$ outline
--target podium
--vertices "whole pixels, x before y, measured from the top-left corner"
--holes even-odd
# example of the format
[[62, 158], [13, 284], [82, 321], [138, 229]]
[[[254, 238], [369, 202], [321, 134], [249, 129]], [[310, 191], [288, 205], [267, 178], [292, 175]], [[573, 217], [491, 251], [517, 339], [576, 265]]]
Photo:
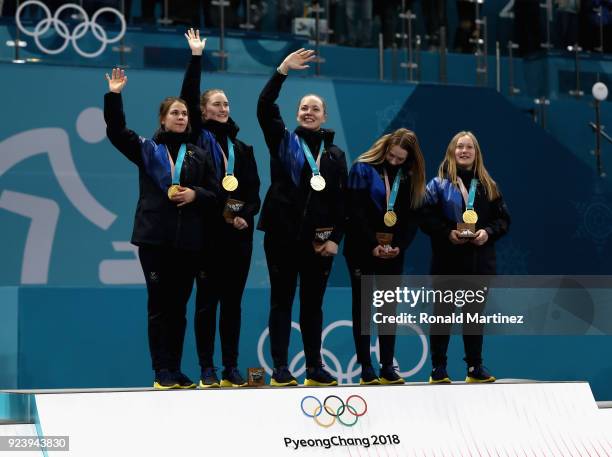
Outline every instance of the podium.
[[49, 449], [38, 455], [81, 457], [144, 455], [149, 456], [237, 455], [278, 456], [292, 455], [367, 456], [612, 456], [612, 428], [597, 406], [588, 384], [583, 382], [499, 382], [494, 384], [478, 385], [460, 383], [448, 385], [409, 384], [397, 386], [367, 386], [217, 389], [177, 391], [154, 391], [150, 389], [114, 390], [13, 392], [2, 395], [30, 409], [21, 413], [22, 419], [31, 419], [39, 437], [66, 437], [69, 442], [69, 451]]

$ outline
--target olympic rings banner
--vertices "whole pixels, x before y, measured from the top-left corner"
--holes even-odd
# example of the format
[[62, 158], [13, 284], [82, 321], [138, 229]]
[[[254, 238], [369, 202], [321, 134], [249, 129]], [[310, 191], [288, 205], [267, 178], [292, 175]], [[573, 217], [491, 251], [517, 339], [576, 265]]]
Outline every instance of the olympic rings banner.
[[[104, 7], [97, 10], [90, 19], [86, 11], [77, 4], [71, 3], [65, 4], [58, 8], [52, 16], [50, 9], [41, 1], [37, 0], [28, 0], [20, 5], [16, 12], [15, 19], [18, 28], [25, 34], [34, 38], [37, 47], [43, 52], [50, 55], [61, 54], [71, 43], [74, 50], [83, 58], [95, 58], [101, 55], [109, 44], [116, 43], [124, 37], [126, 30], [126, 22], [122, 13], [113, 7]], [[100, 16], [105, 13], [115, 15], [120, 22], [120, 31], [116, 36], [109, 38], [107, 31], [97, 22]], [[42, 10], [45, 17], [34, 25], [34, 30], [30, 30], [24, 26], [22, 17], [26, 8], [37, 6]], [[78, 41], [85, 36], [90, 31], [100, 44], [100, 48], [92, 52], [87, 52], [79, 46]], [[47, 48], [42, 42], [42, 37], [48, 37], [52, 26], [53, 32], [63, 40], [62, 44], [54, 49]], [[65, 11], [77, 12], [71, 16], [78, 18], [81, 22], [71, 30], [69, 25], [59, 18]]]

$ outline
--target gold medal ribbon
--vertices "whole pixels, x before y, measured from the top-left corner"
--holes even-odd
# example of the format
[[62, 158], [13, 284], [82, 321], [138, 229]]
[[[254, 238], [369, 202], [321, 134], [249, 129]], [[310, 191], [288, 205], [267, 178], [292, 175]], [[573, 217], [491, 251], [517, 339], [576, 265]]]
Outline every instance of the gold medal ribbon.
[[388, 174], [386, 169], [383, 164], [383, 174], [385, 186], [386, 194], [386, 198], [387, 210], [384, 216], [383, 220], [386, 226], [390, 227], [394, 226], [397, 222], [397, 215], [394, 211], [394, 206], [397, 195], [399, 188], [402, 173], [401, 169], [397, 171], [394, 181], [393, 187], [392, 191], [389, 183]]
[[464, 223], [471, 224], [475, 224], [478, 220], [478, 216], [474, 208], [474, 204], [478, 180], [474, 178], [471, 181], [469, 194], [461, 178], [458, 178], [459, 189], [460, 189], [466, 208], [462, 216]]
[[234, 148], [233, 144], [229, 138], [227, 138], [227, 147], [229, 154], [229, 167], [228, 164], [228, 159], [225, 154], [223, 150], [219, 145], [224, 164], [225, 171], [225, 175], [222, 181], [222, 185], [224, 189], [230, 192], [235, 191], [238, 187], [238, 182], [237, 178], [233, 175], [234, 169], [234, 163], [235, 159]]

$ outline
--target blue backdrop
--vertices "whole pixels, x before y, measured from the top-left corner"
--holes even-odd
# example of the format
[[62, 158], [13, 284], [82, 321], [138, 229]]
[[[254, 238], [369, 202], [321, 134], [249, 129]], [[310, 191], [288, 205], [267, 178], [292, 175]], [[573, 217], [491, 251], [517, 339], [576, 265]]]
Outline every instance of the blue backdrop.
[[[3, 254], [0, 269], [0, 336], [6, 343], [0, 353], [0, 387], [74, 387], [147, 385], [150, 380], [145, 334], [145, 292], [138, 263], [129, 241], [137, 192], [137, 171], [105, 138], [101, 109], [106, 83], [100, 69], [78, 68], [0, 65], [0, 70], [12, 87], [4, 95], [5, 108], [0, 114], [0, 230]], [[327, 98], [329, 114], [328, 126], [337, 132], [336, 141], [352, 160], [385, 131], [402, 126], [416, 130], [432, 177], [451, 137], [459, 130], [470, 129], [479, 137], [489, 171], [501, 186], [513, 218], [510, 234], [498, 246], [500, 274], [609, 274], [612, 230], [611, 184], [595, 178], [592, 164], [575, 156], [496, 92], [480, 88], [396, 85], [291, 77], [279, 101], [287, 124], [294, 125], [296, 102], [303, 93], [316, 92]], [[491, 337], [486, 349], [487, 362], [498, 376], [555, 379], [589, 379], [601, 399], [612, 399], [612, 390], [606, 382], [612, 368], [601, 356], [610, 351], [610, 337]], [[241, 126], [240, 138], [254, 145], [262, 180], [262, 197], [269, 183], [268, 154], [254, 114], [257, 97], [267, 78], [261, 76], [204, 74], [203, 87], [222, 87], [229, 95], [233, 117]], [[178, 93], [183, 74], [177, 71], [136, 70], [129, 73], [129, 82], [123, 96], [129, 126], [145, 137], [155, 131], [158, 102], [165, 96]], [[326, 300], [326, 325], [332, 325], [325, 347], [331, 352], [326, 362], [348, 382], [357, 378], [350, 365], [354, 352], [349, 327], [343, 327], [350, 314], [347, 272], [342, 258], [336, 260]], [[256, 346], [267, 322], [268, 279], [258, 232], [245, 305], [241, 366], [261, 364]], [[420, 338], [402, 337], [398, 350], [398, 363], [415, 379], [425, 379], [428, 368], [420, 362], [428, 353]], [[429, 265], [429, 241], [420, 234], [406, 257], [406, 273], [426, 273]], [[453, 346], [451, 373], [462, 376], [460, 344]], [[187, 341], [186, 366], [195, 376], [193, 342]], [[292, 345], [299, 365], [298, 335], [294, 332]], [[265, 337], [261, 353], [267, 355]]]

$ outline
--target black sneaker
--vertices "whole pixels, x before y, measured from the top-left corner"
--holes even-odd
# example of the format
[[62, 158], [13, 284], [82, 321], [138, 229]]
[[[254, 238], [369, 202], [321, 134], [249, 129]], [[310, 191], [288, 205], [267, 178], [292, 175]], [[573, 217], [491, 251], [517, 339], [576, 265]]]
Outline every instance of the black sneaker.
[[359, 381], [360, 385], [376, 385], [380, 384], [380, 381], [371, 365], [362, 366], [360, 382]]
[[287, 366], [282, 366], [274, 368], [270, 383], [271, 386], [279, 387], [290, 386], [297, 386], [298, 384], [296, 378], [292, 375]]
[[304, 385], [307, 386], [334, 386], [338, 384], [336, 379], [328, 372], [321, 365], [316, 367], [307, 367], [306, 380], [305, 378]]
[[390, 365], [386, 366], [382, 366], [380, 373], [380, 377], [379, 377], [381, 384], [387, 385], [392, 384], [404, 384], [405, 381], [397, 372], [398, 367]]
[[196, 384], [192, 382], [189, 378], [180, 371], [158, 370], [156, 373], [153, 387], [159, 390], [182, 389], [191, 389], [196, 387]]
[[468, 368], [467, 376], [465, 382], [468, 383], [491, 383], [496, 381], [496, 378], [490, 374], [486, 368], [482, 365], [478, 365], [476, 366], [472, 366]]
[[446, 369], [446, 366], [442, 365], [437, 367], [434, 367], [430, 375], [429, 380], [429, 384], [450, 384], [451, 382]]
[[222, 373], [222, 379], [220, 385], [222, 387], [243, 387], [247, 385], [247, 383], [241, 375], [237, 367], [226, 367]]
[[207, 367], [202, 369], [201, 376], [199, 384], [199, 388], [216, 388], [220, 387], [220, 383], [216, 374], [216, 368], [212, 367]]

